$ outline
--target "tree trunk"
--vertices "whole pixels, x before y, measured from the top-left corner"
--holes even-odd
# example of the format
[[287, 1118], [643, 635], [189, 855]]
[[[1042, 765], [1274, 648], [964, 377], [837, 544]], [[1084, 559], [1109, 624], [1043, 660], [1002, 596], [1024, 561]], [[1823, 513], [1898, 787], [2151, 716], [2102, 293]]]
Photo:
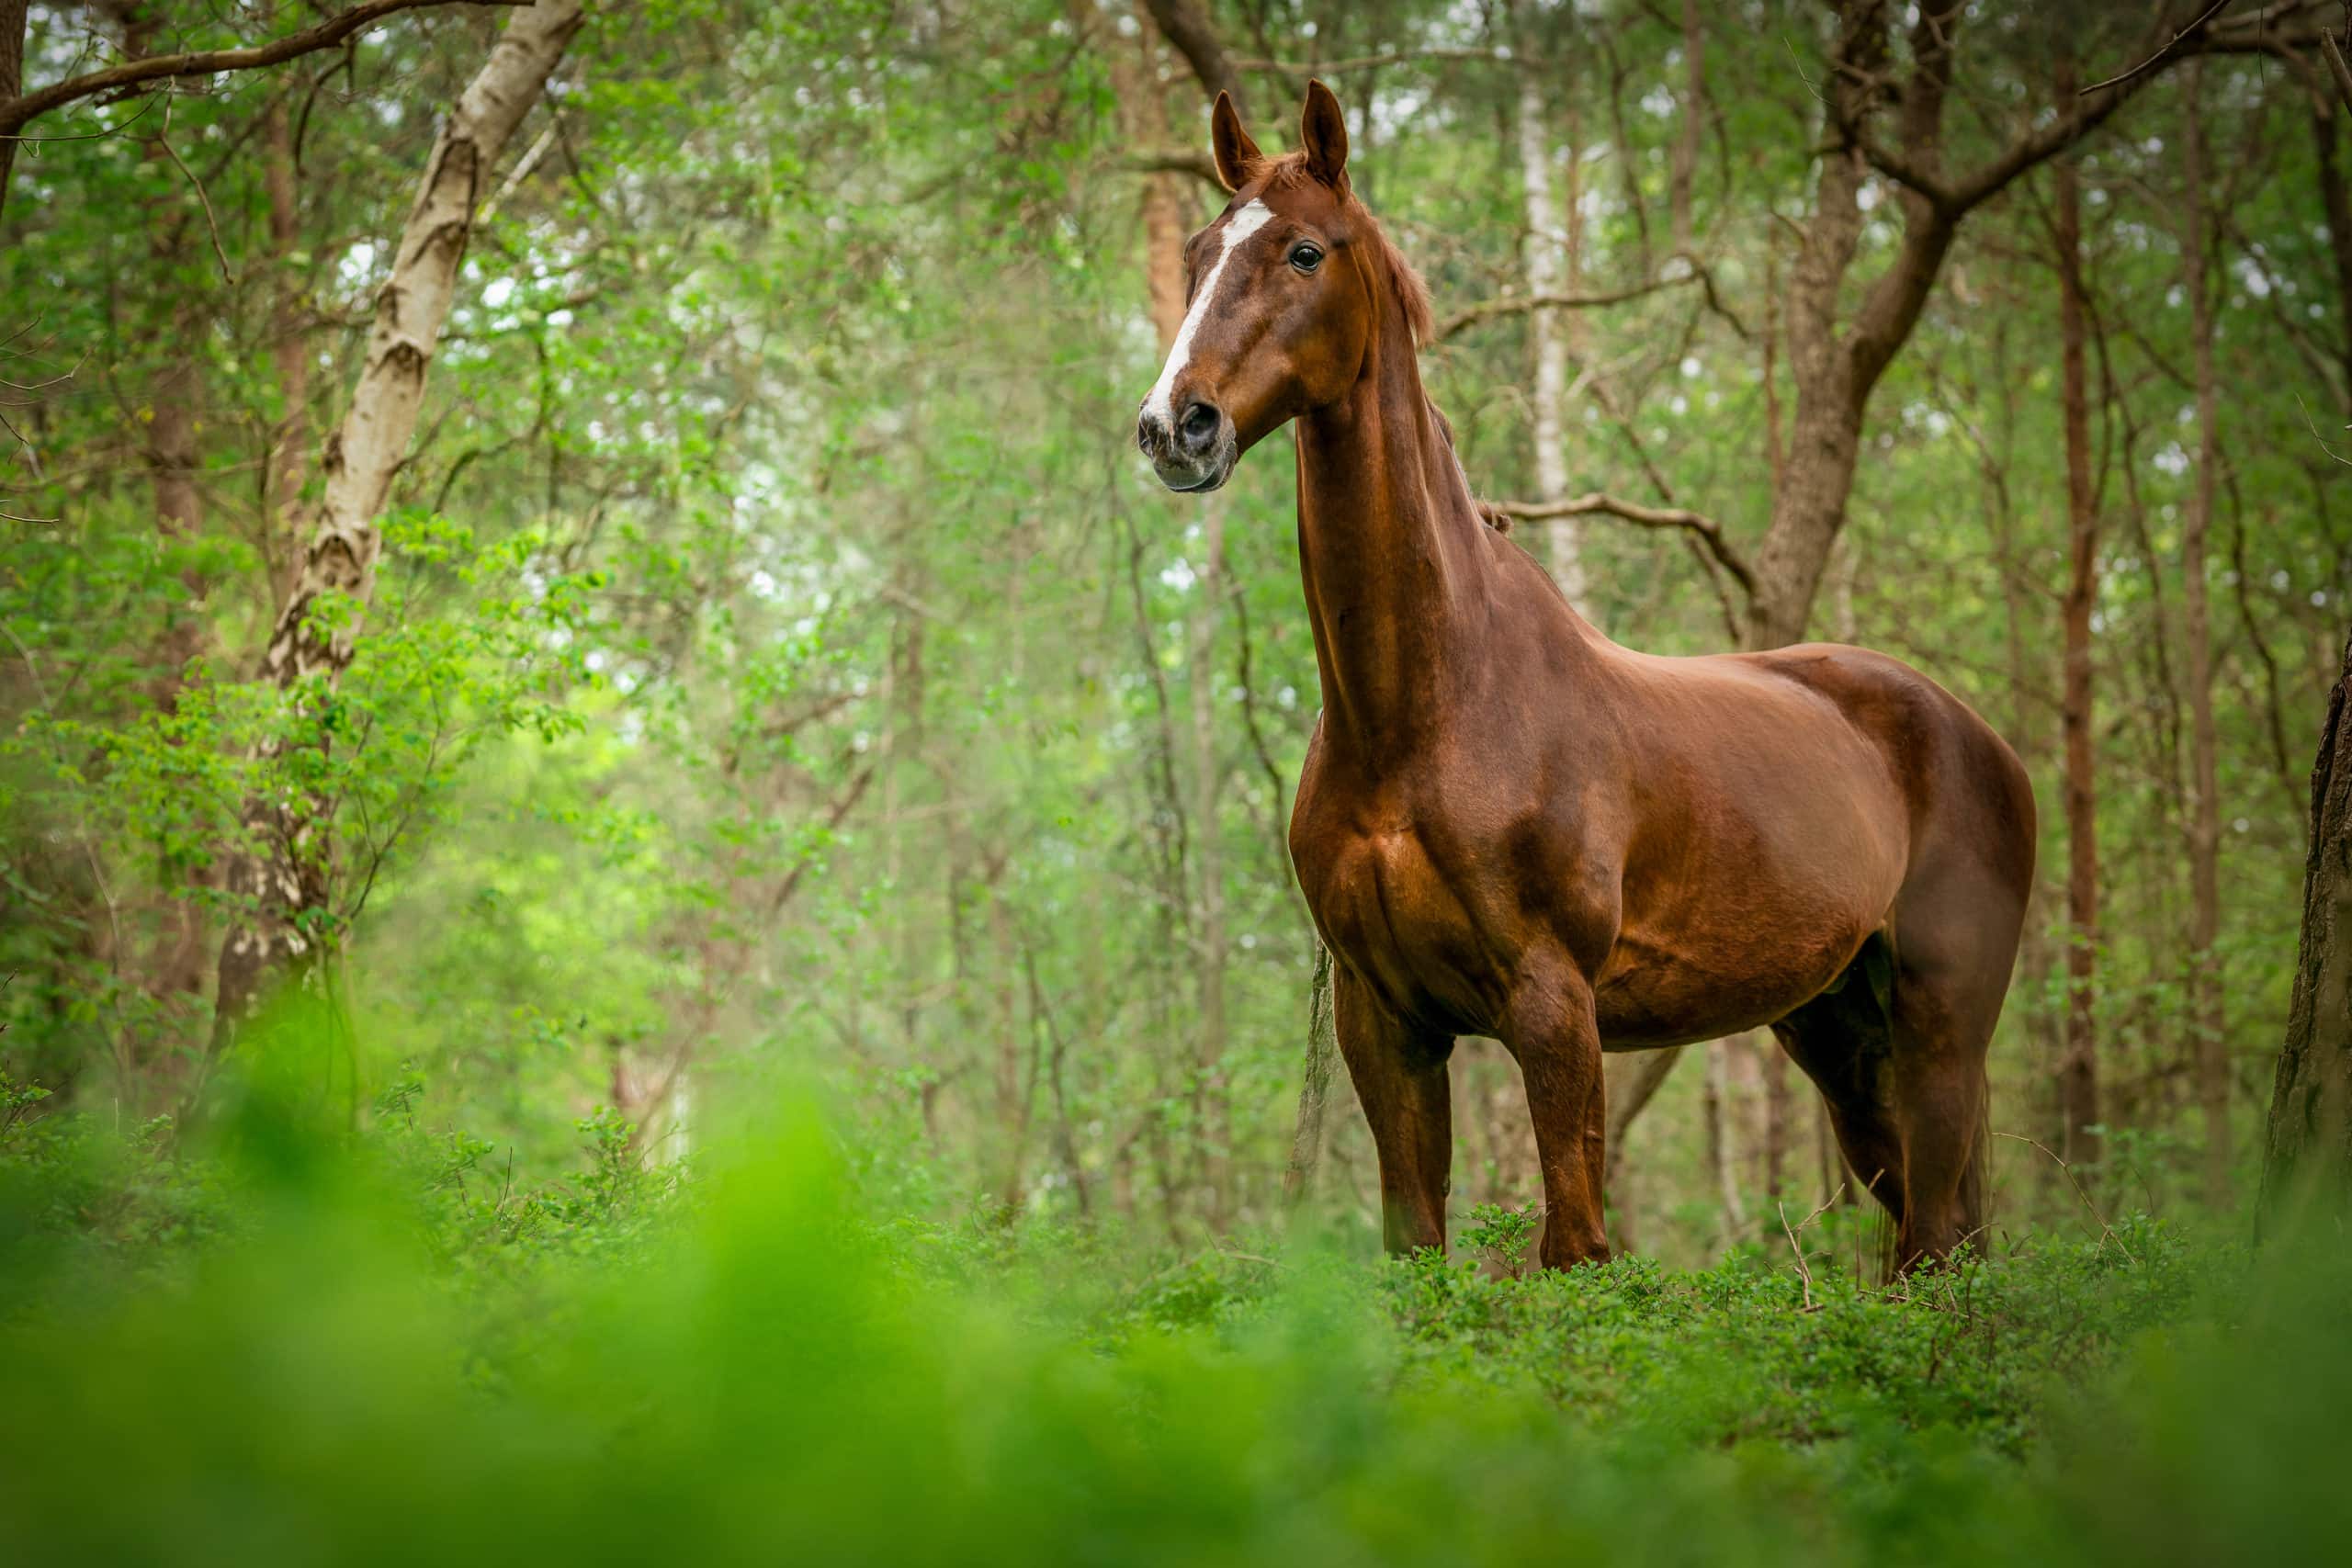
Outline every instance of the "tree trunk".
[[1202, 509], [1203, 564], [1193, 589], [1190, 686], [1193, 773], [1193, 834], [1199, 918], [1197, 1089], [1202, 1112], [1196, 1133], [1207, 1142], [1211, 1228], [1222, 1229], [1233, 1212], [1230, 1107], [1224, 1075], [1227, 1025], [1226, 987], [1228, 958], [1219, 818], [1221, 776], [1216, 722], [1216, 631], [1223, 588], [1225, 496], [1211, 496]]
[[[1554, 190], [1551, 141], [1543, 88], [1547, 72], [1532, 45], [1533, 35], [1522, 5], [1514, 7], [1517, 39], [1517, 132], [1525, 229], [1521, 248], [1524, 288], [1530, 296], [1564, 294], [1568, 287], [1565, 260], [1569, 243]], [[1546, 504], [1564, 501], [1569, 492], [1564, 427], [1570, 324], [1555, 310], [1534, 310], [1526, 316], [1534, 366], [1530, 437], [1538, 499]], [[1582, 612], [1587, 603], [1580, 518], [1565, 516], [1548, 520], [1545, 539], [1552, 574], [1569, 602]]]
[[2352, 105], [2336, 103], [2323, 91], [2315, 95], [2312, 122], [2315, 145], [2315, 171], [2333, 256], [2340, 336], [2337, 347], [2348, 397], [2352, 397], [2352, 201], [2340, 164], [2338, 129]]
[[2338, 680], [2332, 689], [2312, 773], [2302, 923], [2289, 1021], [2269, 1111], [2257, 1232], [2280, 1231], [2303, 1217], [2340, 1223], [2352, 1191], [2352, 723], [2346, 723], [2346, 696], [2352, 694], [2352, 639], [2346, 639]]
[[1788, 1185], [1788, 1169], [1794, 1118], [1794, 1099], [1790, 1057], [1769, 1034], [1759, 1042], [1760, 1053], [1758, 1066], [1764, 1087], [1763, 1191], [1776, 1203], [1785, 1196]]
[[1614, 1189], [1623, 1168], [1624, 1140], [1631, 1125], [1651, 1100], [1688, 1048], [1679, 1046], [1611, 1055], [1604, 1061], [1605, 1108], [1605, 1189]]
[[[380, 545], [379, 518], [413, 434], [431, 358], [453, 299], [478, 201], [494, 161], [535, 101], [582, 19], [580, 0], [539, 0], [511, 17], [487, 62], [454, 105], [430, 154], [419, 193], [394, 250], [390, 275], [377, 297], [375, 317], [349, 411], [321, 457], [325, 489], [294, 586], [277, 615], [263, 660], [259, 678], [284, 690], [336, 683], [352, 660], [362, 615], [371, 597]], [[328, 829], [321, 801], [294, 798], [250, 801], [245, 817], [251, 840], [232, 871], [231, 886], [249, 905], [221, 944], [211, 1051], [215, 1055], [231, 1043], [281, 968], [310, 966], [330, 932]], [[319, 614], [334, 598], [349, 602], [343, 613]]]
[[[29, 0], [0, 0], [0, 103], [21, 96], [24, 55]], [[0, 212], [4, 212], [17, 142], [13, 139], [0, 138]]]
[[[2093, 489], [2086, 383], [2085, 294], [2081, 267], [2078, 175], [2072, 159], [2055, 163], [2055, 227], [2060, 288], [2064, 434], [2068, 499], [2069, 579], [2063, 604], [2064, 669], [2062, 705], [2064, 759], [2064, 810], [2069, 835], [2068, 928], [2064, 1044], [2059, 1067], [2058, 1097], [2062, 1119], [2063, 1157], [2071, 1165], [2098, 1159], [2098, 1070], [2094, 1010], [2098, 948], [2098, 858], [2097, 840], [2091, 619], [2098, 592], [2098, 518]], [[2062, 70], [2062, 85], [2071, 85], [2072, 72]]]
[[281, 580], [286, 523], [292, 515], [300, 485], [301, 455], [307, 444], [310, 359], [303, 330], [304, 301], [291, 257], [300, 247], [300, 209], [295, 153], [287, 97], [281, 94], [269, 105], [266, 128], [266, 186], [271, 259], [276, 269], [270, 351], [282, 408], [265, 453], [263, 537], [266, 568], [272, 572], [272, 603], [278, 604], [290, 585]]
[[[171, 281], [154, 302], [164, 356], [146, 391], [145, 460], [158, 527], [168, 546], [191, 547], [203, 536], [205, 524], [199, 438], [205, 389], [204, 342], [207, 311], [214, 303], [207, 290], [179, 287], [175, 276], [187, 258], [192, 202], [159, 134], [144, 138], [142, 154], [160, 197], [148, 228], [150, 275]], [[166, 857], [159, 868], [157, 941], [147, 960], [147, 984], [154, 995], [169, 1003], [193, 1003], [202, 996], [209, 950], [209, 922], [199, 895], [204, 870]], [[158, 710], [175, 713], [189, 664], [205, 651], [207, 603], [212, 584], [202, 570], [184, 565], [178, 576], [187, 600], [165, 606], [148, 694]], [[142, 12], [125, 26], [121, 50], [128, 60], [148, 54], [157, 23]]]
[[1329, 951], [1317, 942], [1310, 987], [1309, 1028], [1292, 1147], [1284, 1179], [1284, 1205], [1294, 1214], [1312, 1198], [1324, 1140], [1328, 1104], [1338, 1056], [1331, 994], [1331, 959]]
[[1717, 1039], [1706, 1044], [1707, 1060], [1704, 1085], [1704, 1130], [1709, 1166], [1720, 1205], [1722, 1229], [1720, 1245], [1726, 1249], [1736, 1245], [1747, 1235], [1747, 1220], [1739, 1189], [1736, 1122], [1730, 1085], [1730, 1056], [1739, 1043], [1729, 1039]]
[[2187, 71], [2184, 151], [2184, 254], [2191, 310], [2199, 434], [2195, 478], [2183, 531], [2184, 623], [2192, 728], [2193, 813], [2190, 829], [2192, 902], [2189, 973], [2195, 1075], [2206, 1140], [2204, 1169], [2207, 1200], [2219, 1208], [2229, 1201], [2232, 1155], [2228, 1104], [2230, 1081], [2219, 957], [2215, 950], [2220, 920], [2218, 848], [2220, 829], [2210, 625], [2206, 579], [2207, 542], [2215, 499], [2218, 453], [2218, 397], [2214, 363], [2206, 159], [2199, 96], [2202, 62], [2191, 62]]
[[1701, 19], [1699, 0], [1682, 0], [1680, 17], [1685, 86], [1681, 122], [1672, 149], [1669, 175], [1670, 245], [1673, 252], [1695, 258], [1692, 209], [1694, 177], [1704, 125], [1705, 91], [1703, 68], [1705, 32]]

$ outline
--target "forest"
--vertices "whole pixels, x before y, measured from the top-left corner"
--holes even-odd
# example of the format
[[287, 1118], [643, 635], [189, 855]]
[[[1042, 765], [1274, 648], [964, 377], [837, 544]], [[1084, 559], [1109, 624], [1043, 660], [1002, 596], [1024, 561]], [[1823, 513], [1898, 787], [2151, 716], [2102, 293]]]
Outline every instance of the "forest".
[[[2334, 1559], [2352, 1527], [2352, 4], [2284, 0], [0, 0], [0, 1541], [21, 1562], [622, 1560], [1159, 1562], [2294, 1561]], [[1364, 1019], [1383, 982], [1308, 852], [1345, 704], [1331, 563], [1385, 560], [1370, 524], [1317, 537], [1307, 423], [1243, 432], [1228, 481], [1170, 494], [1146, 395], [1199, 373], [1243, 290], [1341, 287], [1373, 219], [1402, 261], [1392, 373], [1423, 387], [1480, 550], [1557, 585], [1555, 617], [1623, 650], [1781, 670], [1812, 641], [1878, 649], [1973, 712], [2029, 779], [2013, 964], [1958, 1126], [1982, 1213], [1915, 1248], [1930, 1161], [1912, 1145], [1866, 1170], [1853, 1111], [1776, 1008], [1656, 1049], [1576, 1032], [1579, 1161], [1560, 1159], [1557, 1077], [1510, 1024], [1463, 1012], [1424, 1066], [1443, 1159], [1414, 1171]], [[1513, 736], [1552, 714], [1586, 792], [1472, 746], [1466, 762], [1597, 836], [1601, 788], [1660, 819], [1662, 790], [1584, 732], [1575, 682], [1540, 660], [1509, 668]], [[1718, 982], [1795, 920], [1770, 860], [1693, 844], [1681, 962]], [[1812, 811], [1862, 810], [1810, 731], [1698, 728]], [[1902, 1080], [1905, 985], [1858, 931], [1805, 1005], [1886, 1008]], [[1359, 224], [1335, 253], [1243, 247], [1304, 200]], [[1845, 840], [1811, 845], [1810, 886], [1870, 858]], [[1887, 742], [1894, 774], [1937, 766], [1916, 728]], [[1882, 950], [1926, 953], [1928, 922], [1905, 916]]]

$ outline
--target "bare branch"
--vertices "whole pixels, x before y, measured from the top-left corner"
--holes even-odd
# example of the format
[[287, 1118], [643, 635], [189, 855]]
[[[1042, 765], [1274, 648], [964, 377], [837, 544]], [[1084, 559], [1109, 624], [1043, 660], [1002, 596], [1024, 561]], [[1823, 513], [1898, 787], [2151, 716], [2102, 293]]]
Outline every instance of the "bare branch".
[[1479, 502], [1491, 514], [1518, 521], [1538, 521], [1570, 515], [1606, 515], [1646, 528], [1687, 530], [1697, 536], [1713, 558], [1752, 599], [1755, 588], [1752, 570], [1726, 538], [1719, 522], [1684, 508], [1647, 506], [1596, 491], [1557, 502]]
[[1470, 327], [1494, 319], [1542, 310], [1574, 310], [1607, 307], [1698, 281], [1702, 275], [1695, 271], [1688, 276], [1661, 279], [1619, 290], [1599, 294], [1544, 293], [1526, 295], [1506, 295], [1475, 304], [1447, 318], [1438, 330], [1437, 339], [1445, 340]]
[[[0, 135], [11, 135], [40, 116], [74, 101], [166, 78], [209, 74], [266, 67], [333, 46], [388, 16], [402, 11], [447, 6], [459, 0], [364, 0], [359, 4], [300, 31], [255, 47], [150, 56], [67, 79], [0, 104]], [[482, 4], [514, 6], [529, 0], [477, 0]]]
[[1238, 70], [1266, 71], [1292, 76], [1330, 76], [1423, 61], [1461, 62], [1504, 64], [1516, 64], [1519, 60], [1504, 48], [1439, 48], [1385, 52], [1325, 62], [1293, 62], [1252, 58], [1234, 59], [1229, 63]]
[[236, 279], [221, 243], [217, 219], [203, 183], [188, 167], [167, 141], [171, 110], [167, 105], [163, 126], [155, 132], [155, 144], [187, 181], [197, 195], [207, 220], [208, 232], [224, 284], [234, 287]]
[[1209, 184], [1222, 195], [1224, 187], [1216, 172], [1213, 162], [1205, 152], [1165, 149], [1131, 153], [1119, 158], [1117, 167], [1130, 172], [1146, 174], [1178, 173], [1193, 175]]
[[2083, 96], [2126, 82], [2154, 68], [2181, 42], [2199, 31], [2233, 1], [2215, 0], [2213, 4], [2193, 20], [2177, 29], [2158, 50], [2136, 65], [2116, 75], [2082, 88], [2078, 96]]
[[2024, 173], [2083, 140], [2171, 64], [2194, 54], [2293, 53], [2326, 38], [2324, 28], [2290, 28], [2283, 24], [2314, 18], [2318, 6], [2314, 0], [2291, 0], [2215, 27], [2211, 21], [2223, 6], [2211, 6], [2135, 67], [2076, 95], [2075, 106], [2040, 129], [2024, 134], [1996, 156], [1959, 180], [1947, 180], [1924, 161], [1871, 137], [1858, 125], [1843, 127], [1876, 169], [1925, 198], [1938, 218], [1952, 222], [1994, 196]]
[[2338, 41], [2333, 34], [2323, 29], [2321, 36], [2321, 49], [2326, 59], [2341, 96], [2347, 107], [2352, 107], [2352, 66], [2347, 66], [2346, 59]]

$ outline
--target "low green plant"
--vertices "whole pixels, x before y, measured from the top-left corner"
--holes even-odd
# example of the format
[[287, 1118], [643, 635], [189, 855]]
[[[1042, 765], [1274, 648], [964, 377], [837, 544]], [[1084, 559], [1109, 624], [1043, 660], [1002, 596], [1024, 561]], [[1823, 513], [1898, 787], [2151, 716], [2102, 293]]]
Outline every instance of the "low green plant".
[[1491, 1202], [1474, 1205], [1469, 1213], [1470, 1224], [1460, 1235], [1461, 1246], [1490, 1258], [1505, 1273], [1515, 1279], [1521, 1275], [1527, 1253], [1542, 1224], [1542, 1211], [1535, 1205], [1515, 1210]]
[[[1563, 1273], [1527, 1270], [1528, 1212], [1476, 1212], [1459, 1256], [1374, 1262], [1308, 1248], [1169, 1256], [1084, 1226], [918, 1222], [860, 1201], [860, 1159], [805, 1101], [788, 1099], [682, 1182], [644, 1166], [616, 1113], [588, 1115], [572, 1174], [526, 1187], [483, 1141], [436, 1124], [430, 1085], [404, 1073], [357, 1127], [255, 1094], [238, 1098], [201, 1148], [108, 1141], [73, 1116], [31, 1119], [0, 1150], [0, 1361], [12, 1368], [10, 1420], [0, 1424], [0, 1504], [23, 1562], [778, 1561], [1504, 1563], [1555, 1556], [1797, 1563], [2189, 1561], [2237, 1540], [2277, 1561], [2323, 1554], [2352, 1523], [2343, 1504], [2299, 1480], [2352, 1459], [2338, 1415], [2352, 1388], [2336, 1324], [2347, 1276], [2337, 1264], [2214, 1247], [2151, 1220], [2120, 1219], [2093, 1241], [2027, 1240], [1888, 1289], [1753, 1253], [1690, 1272], [1636, 1256]], [[109, 1217], [110, 1191], [153, 1215], [178, 1202], [234, 1219], [167, 1246]]]

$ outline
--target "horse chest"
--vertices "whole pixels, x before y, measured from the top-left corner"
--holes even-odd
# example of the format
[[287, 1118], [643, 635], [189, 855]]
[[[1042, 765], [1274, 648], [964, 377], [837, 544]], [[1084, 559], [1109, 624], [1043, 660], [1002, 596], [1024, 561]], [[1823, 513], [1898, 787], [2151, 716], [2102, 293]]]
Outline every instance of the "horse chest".
[[1513, 910], [1498, 907], [1474, 869], [1433, 852], [1427, 838], [1409, 826], [1302, 835], [1294, 847], [1302, 892], [1331, 947], [1399, 1014], [1459, 1030], [1484, 1029], [1499, 1011], [1507, 992]]

